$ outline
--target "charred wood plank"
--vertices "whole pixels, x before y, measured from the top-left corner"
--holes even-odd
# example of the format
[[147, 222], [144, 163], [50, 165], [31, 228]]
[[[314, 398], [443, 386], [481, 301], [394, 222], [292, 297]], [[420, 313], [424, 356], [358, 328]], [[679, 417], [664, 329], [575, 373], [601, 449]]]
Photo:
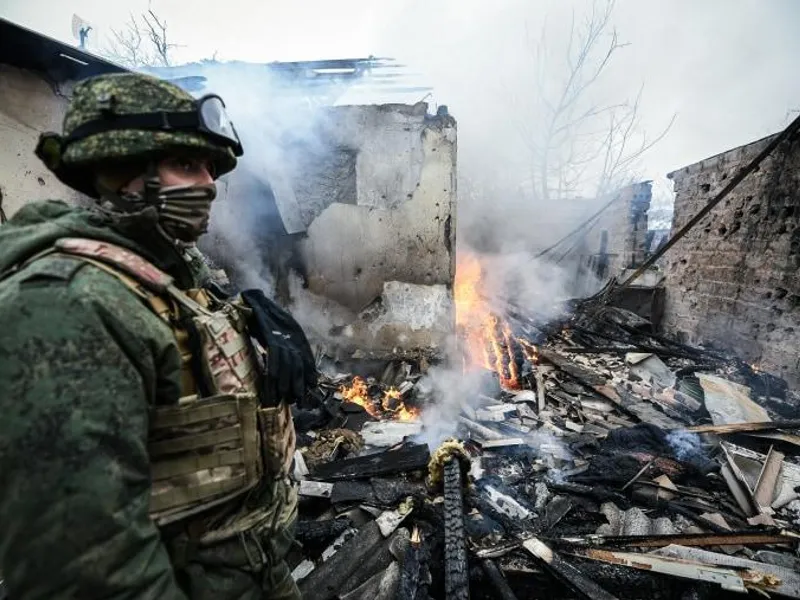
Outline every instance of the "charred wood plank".
[[396, 597], [400, 576], [400, 565], [396, 562], [392, 562], [387, 569], [376, 574], [359, 587], [349, 593], [339, 596], [340, 600], [392, 600]]
[[536, 538], [532, 538], [523, 542], [523, 547], [541, 562], [544, 567], [556, 578], [582, 597], [591, 600], [617, 600], [617, 597], [611, 594], [585, 575], [573, 565], [565, 561], [562, 557]]
[[462, 490], [462, 478], [460, 462], [456, 459], [451, 459], [444, 467], [445, 571], [445, 588], [447, 600], [469, 600], [469, 577], [467, 559]]
[[333, 490], [330, 497], [331, 503], [336, 504], [350, 502], [370, 502], [374, 501], [374, 494], [372, 486], [370, 482], [362, 481], [337, 481], [333, 486]]
[[338, 481], [333, 484], [333, 490], [330, 498], [332, 503], [358, 502], [384, 506], [393, 506], [408, 496], [414, 496], [424, 492], [424, 485], [420, 483], [415, 483], [399, 479], [385, 479], [376, 477], [369, 481]]
[[696, 433], [710, 433], [719, 434], [740, 433], [760, 431], [765, 431], [781, 429], [800, 429], [800, 419], [773, 421], [760, 422], [740, 423], [717, 425], [701, 425], [684, 428], [688, 431]]
[[567, 358], [557, 353], [545, 348], [539, 348], [539, 356], [582, 383], [590, 387], [601, 386], [607, 383], [605, 378], [589, 370], [574, 364]]
[[388, 475], [422, 469], [426, 467], [430, 458], [430, 453], [427, 444], [408, 444], [396, 450], [391, 450], [365, 456], [335, 461], [319, 465], [314, 471], [314, 478], [332, 481], [369, 478], [380, 475]]
[[500, 600], [518, 600], [502, 572], [491, 559], [485, 559], [481, 561], [481, 567], [491, 583], [499, 595]]
[[400, 479], [373, 478], [371, 481], [375, 502], [387, 506], [391, 506], [395, 505], [408, 496], [413, 496], [426, 493], [424, 484], [411, 482]]
[[516, 537], [524, 534], [526, 530], [523, 526], [523, 521], [517, 519], [513, 519], [495, 508], [478, 492], [473, 491], [470, 495], [470, 503], [483, 515], [498, 523], [508, 534]]
[[297, 540], [304, 544], [311, 543], [322, 543], [339, 535], [349, 528], [353, 527], [352, 521], [348, 518], [340, 518], [338, 519], [329, 519], [321, 521], [314, 521], [306, 520], [297, 522], [295, 532], [295, 536]]
[[406, 529], [400, 528], [390, 538], [385, 540], [376, 548], [365, 557], [361, 563], [340, 588], [338, 594], [342, 596], [356, 589], [377, 574], [385, 571], [394, 561], [394, 556], [398, 551], [404, 554], [409, 541], [409, 534]]
[[411, 536], [410, 541], [403, 560], [399, 587], [395, 600], [427, 600], [426, 574], [428, 553], [418, 529], [415, 529]]
[[313, 598], [317, 600], [332, 600], [350, 576], [383, 539], [379, 526], [374, 520], [363, 525], [354, 537], [349, 540], [328, 560], [315, 568], [299, 585], [303, 598]]
[[569, 352], [577, 354], [601, 354], [605, 353], [614, 354], [625, 354], [633, 352], [643, 352], [676, 358], [682, 358], [692, 360], [697, 359], [697, 355], [684, 352], [674, 351], [646, 345], [638, 345], [634, 346], [621, 347], [613, 346], [603, 346], [581, 347], [570, 348]]
[[583, 537], [564, 537], [548, 541], [561, 545], [591, 547], [623, 548], [627, 547], [648, 548], [658, 548], [673, 545], [692, 547], [705, 546], [749, 546], [797, 543], [799, 537], [796, 533], [774, 529], [766, 532], [735, 532], [723, 533], [677, 534], [630, 536], [607, 536], [595, 535]]
[[551, 490], [571, 494], [587, 496], [601, 503], [610, 501], [624, 508], [628, 508], [631, 504], [630, 500], [625, 496], [616, 491], [604, 486], [596, 485], [592, 486], [574, 483], [564, 482], [560, 483], [552, 482], [548, 482], [548, 486]]

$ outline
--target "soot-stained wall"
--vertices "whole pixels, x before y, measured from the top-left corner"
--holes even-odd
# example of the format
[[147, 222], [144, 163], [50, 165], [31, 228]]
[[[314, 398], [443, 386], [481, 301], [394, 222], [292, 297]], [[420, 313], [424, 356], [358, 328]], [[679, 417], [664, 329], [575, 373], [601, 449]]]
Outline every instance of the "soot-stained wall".
[[[665, 327], [691, 341], [709, 343], [735, 353], [745, 360], [784, 378], [795, 387], [800, 385], [800, 285], [800, 138], [778, 148], [724, 200], [678, 242], [666, 257], [666, 298]], [[713, 197], [740, 168], [754, 158], [772, 138], [767, 138], [710, 158], [671, 173], [676, 193], [673, 232], [677, 231]]]

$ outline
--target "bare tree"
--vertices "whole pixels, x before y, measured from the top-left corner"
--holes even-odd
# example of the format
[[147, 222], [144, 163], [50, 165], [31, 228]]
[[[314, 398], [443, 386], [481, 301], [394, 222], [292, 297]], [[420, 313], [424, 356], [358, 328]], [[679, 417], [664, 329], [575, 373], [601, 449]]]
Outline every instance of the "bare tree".
[[179, 45], [170, 42], [167, 33], [167, 22], [157, 16], [153, 10], [149, 9], [146, 13], [142, 13], [138, 18], [131, 13], [128, 21], [122, 29], [111, 29], [111, 39], [101, 53], [108, 58], [124, 66], [130, 67], [155, 66], [171, 66], [171, 50]]
[[673, 124], [675, 115], [658, 135], [650, 137], [640, 129], [639, 115], [642, 87], [635, 98], [598, 104], [593, 101], [592, 92], [617, 53], [628, 44], [621, 42], [611, 22], [615, 0], [594, 0], [590, 14], [579, 24], [573, 14], [569, 29], [564, 68], [557, 56], [554, 60], [547, 34], [549, 23], [545, 22], [537, 42], [532, 49], [536, 59], [535, 70], [536, 94], [529, 125], [520, 129], [531, 152], [530, 185], [535, 197], [545, 201], [588, 193], [598, 197], [633, 181], [639, 159], [665, 136]]

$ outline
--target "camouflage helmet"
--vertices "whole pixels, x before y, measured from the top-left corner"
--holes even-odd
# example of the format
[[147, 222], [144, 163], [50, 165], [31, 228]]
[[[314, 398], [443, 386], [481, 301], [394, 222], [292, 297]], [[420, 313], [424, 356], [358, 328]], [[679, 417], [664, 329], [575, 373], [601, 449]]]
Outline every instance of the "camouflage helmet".
[[115, 73], [88, 78], [76, 84], [64, 118], [63, 137], [52, 133], [42, 134], [36, 153], [63, 183], [92, 197], [98, 197], [94, 184], [94, 172], [98, 166], [158, 160], [176, 151], [197, 153], [212, 160], [217, 177], [235, 168], [241, 148], [232, 125], [227, 121], [238, 145], [235, 149], [228, 141], [214, 136], [213, 132], [187, 124], [185, 118], [182, 126], [173, 126], [165, 122], [164, 126], [136, 126], [136, 118], [146, 115], [152, 119], [155, 115], [190, 116], [199, 114], [198, 100], [176, 85], [151, 76], [137, 73]]

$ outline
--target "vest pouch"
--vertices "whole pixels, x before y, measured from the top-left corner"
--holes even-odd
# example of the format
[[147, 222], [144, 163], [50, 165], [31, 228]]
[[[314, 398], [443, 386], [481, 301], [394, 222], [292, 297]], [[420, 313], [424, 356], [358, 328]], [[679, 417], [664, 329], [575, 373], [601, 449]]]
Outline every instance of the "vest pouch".
[[282, 401], [277, 407], [258, 408], [258, 418], [260, 427], [262, 452], [265, 474], [276, 479], [285, 478], [290, 473], [295, 450], [296, 437], [290, 405]]
[[229, 316], [222, 312], [203, 314], [191, 317], [201, 340], [202, 363], [206, 371], [205, 378], [213, 386], [215, 393], [256, 392], [258, 373], [252, 350], [247, 337], [236, 329]]
[[185, 398], [177, 405], [152, 408], [150, 415], [148, 450], [150, 456], [152, 485], [150, 507], [151, 516], [157, 524], [162, 525], [185, 517], [242, 494], [255, 486], [264, 472], [259, 429], [258, 400], [254, 394], [225, 394], [201, 399], [194, 397]]

